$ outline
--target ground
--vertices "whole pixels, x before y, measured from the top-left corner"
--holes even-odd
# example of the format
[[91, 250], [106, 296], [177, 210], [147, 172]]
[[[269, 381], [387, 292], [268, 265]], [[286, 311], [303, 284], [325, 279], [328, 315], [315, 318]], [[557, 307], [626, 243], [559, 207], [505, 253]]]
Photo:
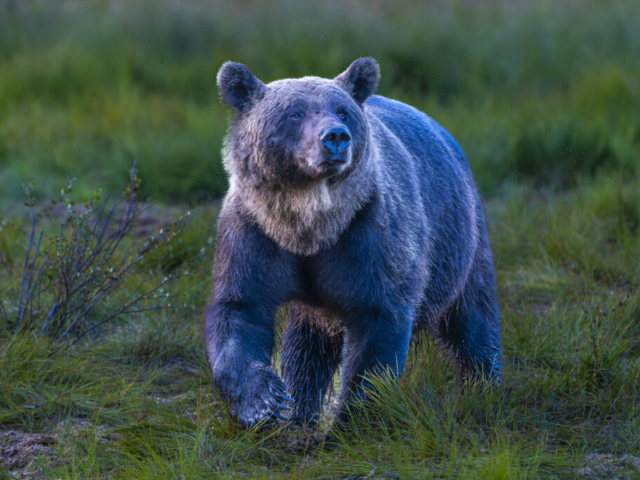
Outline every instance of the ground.
[[[144, 3], [62, 1], [56, 10], [45, 1], [8, 1], [0, 7], [0, 477], [83, 478], [580, 478], [640, 478], [640, 97], [640, 7], [634, 0], [541, 2], [453, 0], [381, 2], [251, 2], [166, 2], [158, 9]], [[502, 315], [505, 384], [501, 387], [462, 390], [448, 360], [430, 340], [410, 353], [405, 374], [398, 384], [380, 381], [367, 409], [356, 410], [353, 423], [331, 448], [321, 447], [312, 433], [283, 426], [245, 432], [231, 421], [211, 384], [202, 341], [201, 316], [209, 293], [218, 207], [227, 185], [219, 153], [228, 118], [218, 101], [214, 74], [225, 60], [243, 62], [265, 81], [310, 74], [332, 78], [360, 56], [375, 56], [383, 72], [378, 93], [417, 106], [442, 124], [463, 146], [486, 204]], [[96, 191], [114, 192], [127, 185], [127, 172], [136, 159], [141, 180], [139, 195], [156, 203], [131, 240], [158, 233], [181, 212], [194, 209], [188, 228], [169, 245], [151, 252], [120, 288], [103, 301], [88, 326], [128, 296], [147, 271], [159, 283], [190, 259], [189, 274], [170, 281], [159, 296], [163, 309], [119, 316], [62, 353], [52, 354], [60, 344], [40, 329], [51, 308], [49, 292], [29, 314], [33, 322], [14, 337], [29, 232], [23, 189], [33, 176], [36, 213], [73, 178], [76, 209]], [[44, 246], [62, 232], [53, 219], [41, 218]], [[329, 399], [322, 428], [328, 427], [333, 407]], [[113, 260], [121, 258], [130, 244], [125, 241]]]
[[[430, 341], [411, 353], [406, 373], [398, 385], [383, 382], [368, 408], [357, 412], [352, 431], [343, 435], [337, 448], [319, 448], [310, 433], [284, 427], [261, 431], [242, 431], [230, 419], [212, 388], [203, 350], [199, 314], [191, 311], [168, 311], [118, 322], [96, 339], [82, 343], [62, 355], [47, 358], [48, 340], [32, 335], [3, 340], [1, 357], [0, 420], [4, 426], [3, 457], [7, 474], [36, 470], [51, 477], [200, 477], [209, 474], [284, 477], [382, 478], [479, 475], [494, 478], [549, 477], [632, 478], [639, 474], [637, 458], [639, 431], [638, 400], [640, 305], [640, 239], [633, 219], [619, 218], [639, 192], [620, 178], [603, 178], [561, 195], [514, 187], [504, 199], [487, 202], [499, 286], [505, 356], [505, 386], [500, 388], [462, 390], [446, 357]], [[190, 302], [204, 307], [211, 272], [207, 262], [173, 288], [190, 293]], [[193, 228], [202, 228], [215, 214], [210, 207], [197, 213]], [[20, 458], [10, 452], [21, 442], [29, 448]]]

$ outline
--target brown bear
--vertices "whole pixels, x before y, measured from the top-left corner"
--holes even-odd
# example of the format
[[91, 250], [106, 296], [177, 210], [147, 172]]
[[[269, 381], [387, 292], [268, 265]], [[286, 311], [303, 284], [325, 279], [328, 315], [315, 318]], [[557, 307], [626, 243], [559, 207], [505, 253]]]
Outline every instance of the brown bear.
[[[343, 366], [339, 419], [346, 418], [349, 401], [369, 388], [368, 377], [373, 374], [401, 375], [411, 340], [424, 330], [433, 335], [455, 360], [462, 378], [476, 380], [485, 377], [499, 380], [501, 373], [500, 325], [492, 259], [483, 210], [465, 155], [451, 135], [429, 117], [411, 106], [374, 94], [379, 78], [378, 64], [370, 58], [359, 59], [333, 80], [314, 77], [280, 80], [265, 85], [240, 63], [224, 63], [217, 76], [222, 101], [233, 109], [233, 122], [222, 153], [231, 184], [220, 215], [211, 300], [205, 315], [205, 336], [208, 359], [215, 385], [233, 415], [244, 427], [275, 418], [286, 418], [303, 423], [314, 423], [338, 366]], [[271, 362], [274, 346], [274, 317], [277, 307], [291, 303], [282, 356], [282, 380]]]

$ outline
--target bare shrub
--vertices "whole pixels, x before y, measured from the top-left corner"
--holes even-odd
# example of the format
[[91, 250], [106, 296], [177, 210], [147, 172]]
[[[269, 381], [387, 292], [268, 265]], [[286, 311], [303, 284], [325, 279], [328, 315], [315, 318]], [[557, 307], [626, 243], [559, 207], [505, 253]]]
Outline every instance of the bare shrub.
[[121, 198], [115, 200], [109, 195], [96, 194], [79, 206], [72, 198], [73, 184], [72, 180], [47, 210], [46, 215], [60, 206], [64, 207], [58, 234], [49, 235], [43, 240], [44, 232], [38, 229], [32, 194], [33, 188], [31, 184], [25, 188], [30, 216], [30, 235], [24, 259], [17, 304], [8, 310], [0, 299], [0, 316], [9, 325], [13, 325], [14, 336], [22, 332], [32, 332], [49, 337], [55, 351], [64, 350], [108, 322], [121, 315], [137, 313], [164, 308], [177, 308], [165, 301], [171, 296], [165, 287], [169, 282], [187, 273], [180, 268], [164, 276], [144, 261], [149, 254], [163, 246], [171, 244], [183, 231], [190, 216], [190, 211], [163, 228], [155, 235], [140, 237], [134, 234], [140, 219], [150, 206], [149, 202], [140, 202], [138, 198], [139, 181], [135, 166], [130, 170], [130, 181]]

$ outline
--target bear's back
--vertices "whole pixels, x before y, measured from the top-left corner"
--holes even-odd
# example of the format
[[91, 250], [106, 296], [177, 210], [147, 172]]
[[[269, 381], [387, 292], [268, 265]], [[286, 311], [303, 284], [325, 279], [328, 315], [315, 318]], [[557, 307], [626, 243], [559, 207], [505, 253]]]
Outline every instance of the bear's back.
[[[456, 197], [463, 193], [475, 197], [476, 193], [469, 165], [461, 148], [454, 138], [439, 124], [424, 113], [409, 105], [381, 96], [375, 95], [366, 100], [366, 111], [371, 121], [377, 121], [383, 125], [386, 131], [383, 135], [392, 135], [395, 141], [400, 142], [411, 158], [403, 159], [404, 155], [389, 155], [383, 161], [383, 168], [397, 169], [397, 172], [416, 172], [419, 190], [426, 208], [432, 218], [456, 209]], [[390, 163], [411, 161], [411, 165], [389, 165]], [[459, 205], [464, 208], [468, 205]]]
[[447, 168], [445, 164], [454, 159], [469, 172], [469, 167], [465, 156], [461, 148], [454, 138], [440, 125], [426, 114], [407, 104], [378, 95], [374, 95], [365, 102], [367, 112], [374, 115], [379, 120], [396, 136], [410, 153], [418, 160], [423, 159], [419, 163], [426, 161], [425, 153], [428, 153], [428, 160], [434, 168], [441, 167]]
[[[478, 226], [481, 221], [478, 217], [479, 200], [468, 163], [460, 146], [446, 130], [425, 114], [406, 104], [380, 96], [372, 96], [365, 104], [370, 123], [381, 124], [384, 128], [374, 128], [372, 140], [381, 145], [402, 144], [404, 153], [381, 148], [380, 168], [388, 173], [384, 176], [389, 179], [388, 191], [418, 191], [422, 201], [423, 211], [429, 223], [431, 278], [426, 294], [429, 299], [429, 316], [438, 317], [451, 303], [469, 271], [477, 245], [479, 232]], [[380, 137], [393, 136], [393, 141]], [[406, 202], [406, 194], [401, 201]], [[415, 210], [412, 215], [419, 214]]]

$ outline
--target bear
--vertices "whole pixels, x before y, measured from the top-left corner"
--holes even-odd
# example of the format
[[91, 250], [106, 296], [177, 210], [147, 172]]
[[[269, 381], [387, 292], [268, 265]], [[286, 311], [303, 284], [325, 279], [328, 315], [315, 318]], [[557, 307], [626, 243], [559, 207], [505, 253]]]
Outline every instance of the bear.
[[[501, 382], [500, 318], [492, 256], [483, 209], [465, 154], [451, 135], [427, 115], [406, 104], [374, 94], [381, 76], [375, 59], [361, 57], [334, 79], [308, 77], [263, 83], [243, 64], [226, 62], [216, 76], [221, 100], [230, 110], [230, 128], [223, 147], [223, 161], [230, 180], [219, 218], [211, 297], [203, 319], [206, 353], [214, 385], [234, 418], [244, 427], [284, 420], [303, 425], [317, 425], [324, 396], [331, 391], [334, 374], [341, 365], [341, 390], [334, 425], [344, 424], [355, 399], [365, 400], [373, 375], [401, 376], [410, 344], [428, 333], [451, 355], [463, 382]], [[288, 304], [289, 316], [282, 347], [280, 378], [273, 363], [275, 310]]]

